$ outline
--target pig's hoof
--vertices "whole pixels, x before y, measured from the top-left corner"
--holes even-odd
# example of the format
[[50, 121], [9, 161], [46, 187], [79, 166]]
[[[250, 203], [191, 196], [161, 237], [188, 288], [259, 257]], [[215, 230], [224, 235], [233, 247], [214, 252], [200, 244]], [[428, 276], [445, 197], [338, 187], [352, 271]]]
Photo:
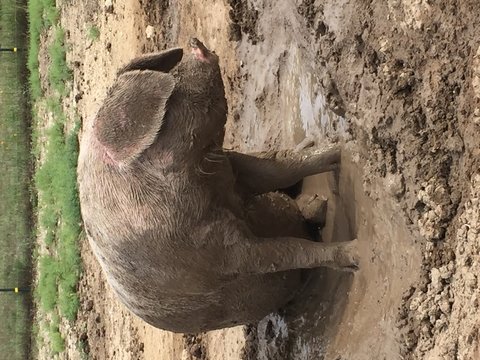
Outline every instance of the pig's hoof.
[[358, 271], [359, 269], [358, 263], [357, 265], [354, 265], [346, 266], [340, 269], [341, 271], [348, 272], [353, 272], [351, 273]]
[[343, 243], [339, 248], [335, 259], [339, 270], [349, 272], [356, 272], [359, 268], [358, 244], [358, 240], [354, 238], [354, 240]]
[[326, 221], [327, 209], [327, 199], [319, 197], [318, 195], [301, 194], [296, 200], [298, 206], [304, 218], [308, 221], [314, 224], [319, 227], [323, 227]]
[[296, 146], [294, 150], [296, 152], [300, 152], [308, 148], [310, 148], [314, 146], [316, 142], [315, 143], [315, 138], [311, 135], [304, 139], [298, 144]]

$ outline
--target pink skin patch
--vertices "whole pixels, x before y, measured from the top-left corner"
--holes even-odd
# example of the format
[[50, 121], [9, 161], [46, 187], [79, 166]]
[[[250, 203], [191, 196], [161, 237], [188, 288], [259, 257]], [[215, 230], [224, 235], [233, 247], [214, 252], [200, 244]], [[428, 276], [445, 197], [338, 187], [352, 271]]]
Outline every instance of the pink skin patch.
[[202, 50], [198, 47], [192, 47], [191, 49], [191, 53], [194, 55], [197, 60], [204, 62], [210, 62], [208, 58], [205, 55]]
[[116, 162], [113, 157], [111, 153], [109, 152], [111, 151], [106, 150], [104, 154], [104, 161], [107, 163], [111, 164], [115, 164]]
[[203, 43], [196, 38], [191, 38], [190, 40], [191, 52], [197, 60], [202, 61], [200, 62], [210, 63], [216, 59], [216, 56], [211, 53], [206, 47]]

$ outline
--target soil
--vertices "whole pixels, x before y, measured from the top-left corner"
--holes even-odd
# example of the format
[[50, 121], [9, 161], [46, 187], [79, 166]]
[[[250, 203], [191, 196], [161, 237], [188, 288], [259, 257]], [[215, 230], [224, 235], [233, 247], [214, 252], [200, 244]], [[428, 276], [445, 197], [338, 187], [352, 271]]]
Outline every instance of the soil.
[[[256, 324], [202, 334], [174, 334], [153, 328], [128, 313], [112, 294], [86, 242], [82, 249], [85, 270], [79, 288], [83, 306], [74, 327], [68, 329], [68, 349], [63, 357], [80, 360], [79, 341], [91, 359], [408, 359], [480, 359], [480, 330], [478, 276], [480, 272], [479, 204], [480, 190], [480, 42], [478, 35], [480, 9], [476, 1], [376, 0], [371, 1], [335, 0], [269, 1], [265, 0], [177, 1], [128, 0], [99, 2], [88, 0], [79, 3], [61, 2], [61, 16], [70, 50], [67, 56], [74, 72], [73, 94], [67, 107], [76, 107], [84, 122], [90, 121], [115, 77], [116, 69], [136, 55], [177, 45], [187, 46], [189, 36], [197, 36], [219, 55], [230, 108], [224, 147], [245, 151], [291, 148], [309, 137], [318, 145], [339, 141], [344, 146], [340, 173], [306, 178], [301, 191], [328, 198], [327, 222], [322, 232], [323, 241], [360, 240], [360, 270], [351, 275], [322, 269], [312, 271], [309, 287], [290, 305]], [[93, 24], [101, 31], [98, 39], [92, 39], [86, 34]]]

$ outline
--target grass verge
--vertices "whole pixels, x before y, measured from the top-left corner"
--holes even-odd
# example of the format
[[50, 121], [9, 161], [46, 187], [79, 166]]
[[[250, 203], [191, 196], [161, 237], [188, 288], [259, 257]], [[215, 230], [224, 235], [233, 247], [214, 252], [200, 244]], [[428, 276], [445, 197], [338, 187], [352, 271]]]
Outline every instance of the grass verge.
[[[81, 228], [81, 221], [76, 181], [76, 166], [78, 154], [78, 145], [77, 136], [79, 124], [72, 126], [63, 111], [62, 101], [70, 90], [71, 72], [67, 65], [65, 56], [64, 33], [58, 22], [59, 13], [54, 0], [29, 0], [30, 44], [28, 65], [30, 72], [29, 83], [34, 112], [34, 125], [32, 129], [33, 150], [36, 166], [34, 184], [38, 195], [37, 204], [37, 236], [39, 245], [37, 251], [37, 285], [34, 296], [37, 307], [38, 335], [35, 340], [42, 347], [49, 346], [51, 356], [61, 352], [65, 347], [62, 331], [62, 322], [67, 321], [74, 321], [79, 307], [77, 285], [81, 271], [81, 260], [78, 245]], [[43, 89], [39, 69], [39, 56], [43, 57], [48, 64], [47, 76], [48, 84]], [[48, 52], [42, 52], [40, 41], [48, 36]], [[37, 112], [47, 116], [38, 117]]]

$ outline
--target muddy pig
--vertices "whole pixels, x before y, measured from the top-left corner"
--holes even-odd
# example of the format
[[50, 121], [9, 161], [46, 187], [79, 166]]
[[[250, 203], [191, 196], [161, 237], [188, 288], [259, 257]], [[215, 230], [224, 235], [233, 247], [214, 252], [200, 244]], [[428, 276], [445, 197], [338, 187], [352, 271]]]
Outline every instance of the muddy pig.
[[306, 176], [331, 170], [340, 160], [340, 149], [272, 152], [254, 155], [222, 150], [227, 107], [217, 56], [196, 39], [190, 41], [191, 53], [183, 57], [183, 49], [177, 48], [136, 58], [118, 72], [118, 76], [91, 125], [86, 126], [82, 137], [78, 168], [78, 176], [81, 206], [85, 229], [92, 248], [110, 284], [122, 302], [134, 313], [155, 327], [172, 331], [194, 333], [258, 321], [290, 300], [301, 286], [301, 269], [326, 266], [350, 271], [356, 267], [355, 242], [324, 243], [311, 241], [301, 228], [302, 216], [287, 198], [279, 195], [262, 195], [294, 184]]

